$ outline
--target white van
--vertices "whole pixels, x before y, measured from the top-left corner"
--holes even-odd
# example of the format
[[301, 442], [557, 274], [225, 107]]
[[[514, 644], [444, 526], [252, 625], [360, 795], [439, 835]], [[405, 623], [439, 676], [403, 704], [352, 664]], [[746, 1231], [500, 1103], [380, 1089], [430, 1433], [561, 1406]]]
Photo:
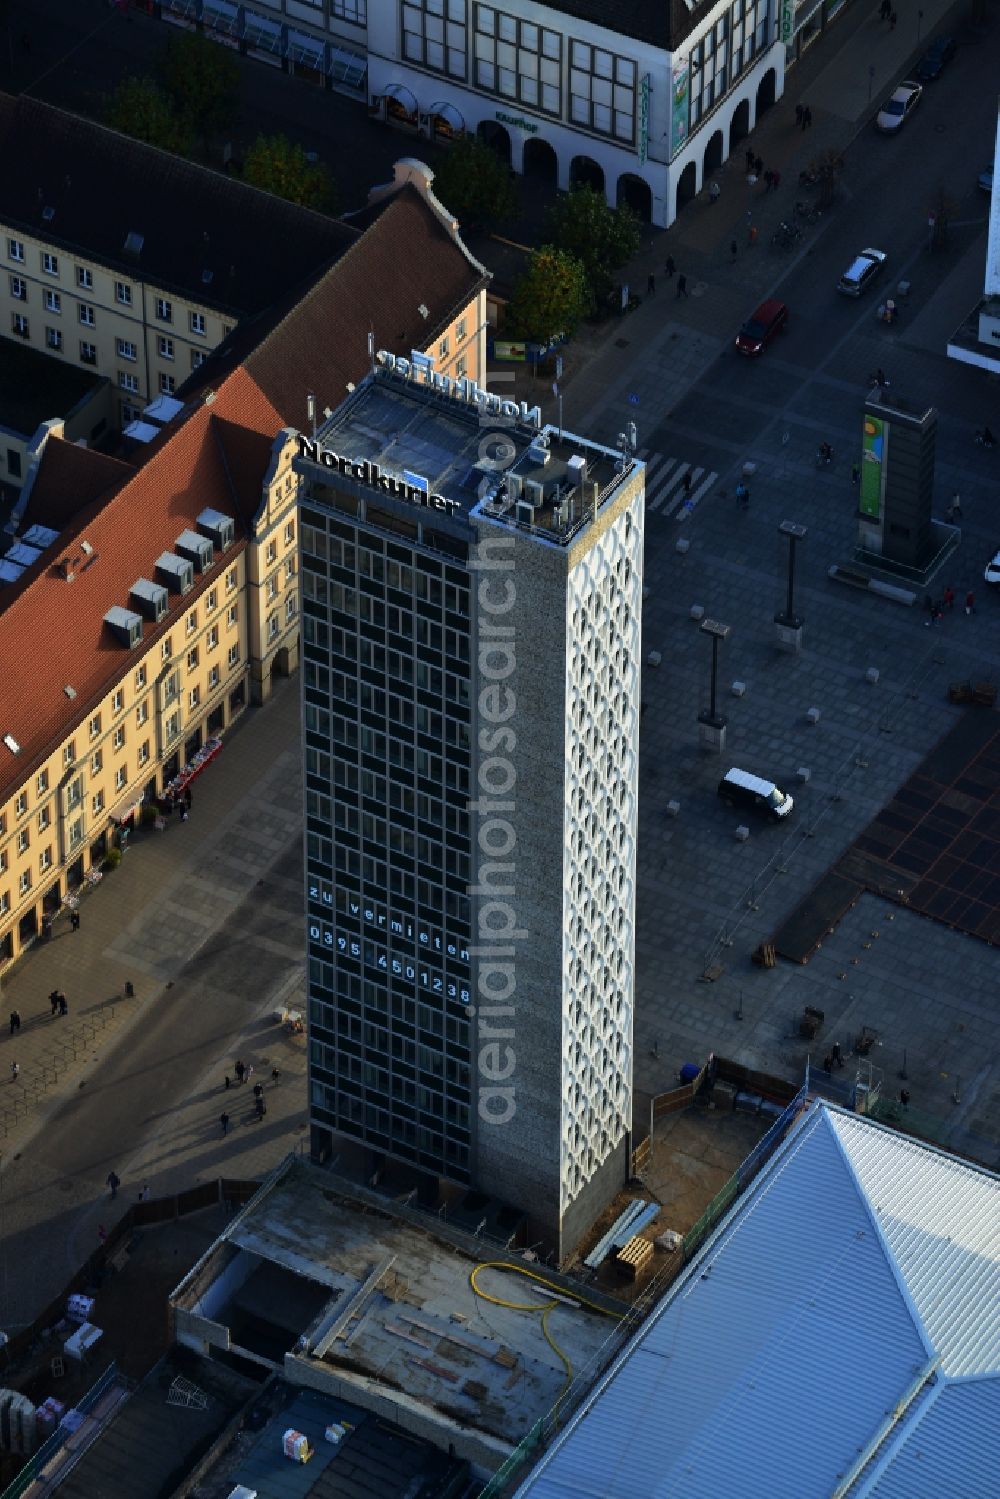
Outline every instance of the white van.
[[792, 796], [784, 792], [772, 782], [737, 768], [731, 768], [719, 783], [718, 792], [720, 798], [725, 805], [751, 807], [763, 811], [773, 819], [780, 820], [789, 815], [795, 805]]

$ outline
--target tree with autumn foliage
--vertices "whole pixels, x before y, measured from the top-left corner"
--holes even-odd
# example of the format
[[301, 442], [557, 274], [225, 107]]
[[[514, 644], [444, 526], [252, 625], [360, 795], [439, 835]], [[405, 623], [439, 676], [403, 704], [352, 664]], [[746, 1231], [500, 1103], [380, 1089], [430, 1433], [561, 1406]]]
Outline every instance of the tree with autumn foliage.
[[580, 260], [560, 249], [546, 245], [532, 253], [526, 270], [515, 284], [504, 318], [504, 333], [544, 345], [556, 335], [571, 335], [590, 307], [590, 296], [585, 268]]
[[194, 32], [185, 32], [170, 37], [161, 55], [160, 70], [164, 86], [173, 103], [177, 115], [207, 143], [213, 135], [234, 123], [238, 110], [239, 68], [237, 60], [231, 51]]
[[249, 184], [301, 206], [321, 211], [332, 211], [335, 205], [335, 188], [329, 172], [323, 163], [309, 159], [302, 147], [282, 134], [271, 136], [259, 135], [247, 154], [243, 165], [243, 178]]
[[548, 231], [553, 243], [583, 264], [591, 296], [591, 307], [603, 304], [611, 293], [613, 272], [633, 258], [640, 246], [639, 220], [628, 206], [611, 209], [604, 195], [584, 184], [559, 195], [548, 215]]
[[446, 209], [455, 217], [463, 228], [470, 230], [480, 229], [491, 223], [514, 217], [518, 208], [518, 193], [509, 168], [500, 159], [494, 150], [474, 135], [465, 135], [452, 144], [435, 170], [433, 192]]
[[191, 132], [178, 117], [169, 97], [153, 79], [143, 76], [124, 78], [107, 102], [104, 113], [105, 123], [113, 129], [158, 148], [179, 155], [187, 155], [193, 145]]

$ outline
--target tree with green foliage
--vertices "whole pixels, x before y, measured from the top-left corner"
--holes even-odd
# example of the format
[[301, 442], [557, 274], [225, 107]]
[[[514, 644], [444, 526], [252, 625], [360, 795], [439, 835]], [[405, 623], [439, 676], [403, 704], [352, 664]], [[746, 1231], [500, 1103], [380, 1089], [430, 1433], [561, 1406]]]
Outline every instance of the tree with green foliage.
[[510, 171], [493, 150], [476, 136], [465, 135], [453, 143], [435, 173], [432, 192], [464, 228], [472, 229], [515, 216], [518, 205], [518, 194]]
[[282, 134], [267, 136], [260, 134], [247, 154], [243, 169], [244, 180], [254, 186], [302, 206], [322, 211], [332, 211], [335, 205], [335, 188], [328, 169], [323, 163], [309, 160], [303, 148]]
[[152, 78], [141, 76], [125, 78], [112, 94], [105, 107], [105, 122], [108, 126], [134, 138], [178, 155], [186, 155], [192, 143], [190, 132], [177, 117], [170, 99], [161, 87]]
[[599, 305], [606, 300], [612, 290], [612, 273], [636, 255], [640, 244], [639, 221], [629, 207], [611, 209], [602, 194], [587, 185], [575, 187], [565, 194], [561, 194], [549, 211], [547, 227], [553, 243], [584, 264], [592, 305]]
[[556, 247], [546, 245], [532, 253], [526, 270], [516, 282], [505, 314], [504, 331], [516, 337], [544, 344], [558, 334], [572, 335], [591, 304], [585, 267], [579, 259]]
[[206, 142], [214, 133], [227, 127], [236, 117], [238, 98], [239, 70], [236, 59], [230, 49], [212, 42], [195, 32], [182, 32], [170, 37], [162, 56], [161, 70], [164, 85], [179, 118]]

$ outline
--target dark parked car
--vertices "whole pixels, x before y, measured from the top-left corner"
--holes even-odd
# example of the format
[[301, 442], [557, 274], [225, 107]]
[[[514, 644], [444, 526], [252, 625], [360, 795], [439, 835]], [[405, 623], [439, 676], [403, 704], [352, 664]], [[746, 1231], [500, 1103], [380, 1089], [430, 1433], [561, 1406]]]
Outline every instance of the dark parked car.
[[936, 39], [930, 46], [917, 66], [916, 77], [924, 83], [936, 80], [954, 55], [956, 50], [956, 42], [952, 36], [943, 36]]
[[778, 333], [788, 325], [788, 309], [784, 303], [776, 299], [768, 299], [759, 306], [749, 320], [743, 325], [736, 339], [736, 347], [739, 352], [751, 356], [760, 354]]

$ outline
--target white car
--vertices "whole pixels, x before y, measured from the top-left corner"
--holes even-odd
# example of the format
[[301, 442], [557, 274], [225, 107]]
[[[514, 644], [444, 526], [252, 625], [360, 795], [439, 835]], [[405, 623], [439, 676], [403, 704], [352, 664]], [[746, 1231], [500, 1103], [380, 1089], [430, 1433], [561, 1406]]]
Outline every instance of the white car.
[[985, 582], [989, 585], [996, 586], [1000, 585], [1000, 552], [998, 552], [987, 565], [984, 574]]
[[862, 295], [879, 273], [887, 260], [886, 252], [871, 247], [861, 250], [841, 277], [837, 289], [844, 294], [856, 297]]
[[918, 105], [922, 96], [922, 85], [912, 80], [905, 80], [897, 87], [876, 116], [876, 127], [882, 132], [893, 133], [899, 130]]

